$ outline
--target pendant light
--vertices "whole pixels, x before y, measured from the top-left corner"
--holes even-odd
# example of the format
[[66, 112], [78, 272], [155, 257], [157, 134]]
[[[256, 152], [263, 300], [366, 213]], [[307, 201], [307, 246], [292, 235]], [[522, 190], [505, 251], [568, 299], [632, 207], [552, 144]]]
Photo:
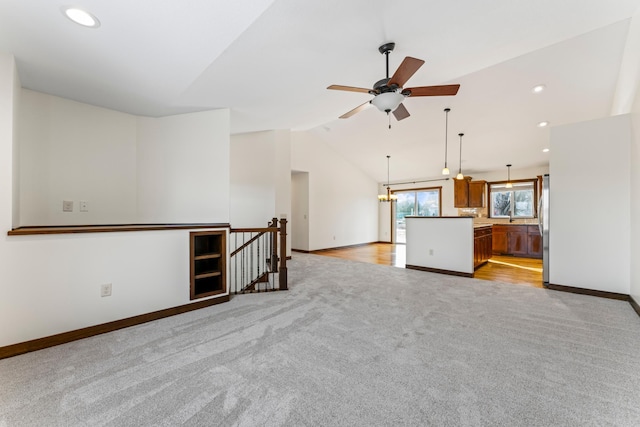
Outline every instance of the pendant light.
[[397, 200], [398, 196], [394, 194], [391, 194], [390, 190], [389, 177], [389, 165], [390, 155], [387, 155], [387, 181], [386, 190], [387, 190], [386, 194], [382, 194], [378, 195], [379, 202], [393, 202]]
[[464, 178], [464, 176], [461, 171], [461, 163], [462, 143], [462, 138], [464, 135], [463, 133], [459, 133], [458, 135], [460, 139], [460, 147], [459, 151], [460, 155], [459, 162], [459, 171], [456, 177], [457, 180], [463, 180]]
[[450, 172], [447, 166], [447, 149], [448, 143], [447, 139], [448, 135], [448, 113], [450, 112], [450, 108], [445, 108], [444, 111], [446, 113], [445, 116], [445, 158], [444, 167], [442, 170], [442, 175], [448, 175], [451, 173]]
[[513, 186], [510, 179], [510, 169], [512, 165], [511, 164], [507, 164], [508, 172], [508, 178], [507, 182], [505, 186], [507, 188], [512, 188]]

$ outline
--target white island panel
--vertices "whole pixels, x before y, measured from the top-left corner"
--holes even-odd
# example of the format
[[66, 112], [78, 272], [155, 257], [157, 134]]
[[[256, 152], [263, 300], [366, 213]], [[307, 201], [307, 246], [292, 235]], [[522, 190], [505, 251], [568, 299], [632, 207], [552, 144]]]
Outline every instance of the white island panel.
[[474, 270], [473, 256], [474, 252], [474, 231], [473, 218], [469, 217], [406, 217], [406, 262], [407, 268], [418, 268], [452, 274], [458, 274], [472, 277]]

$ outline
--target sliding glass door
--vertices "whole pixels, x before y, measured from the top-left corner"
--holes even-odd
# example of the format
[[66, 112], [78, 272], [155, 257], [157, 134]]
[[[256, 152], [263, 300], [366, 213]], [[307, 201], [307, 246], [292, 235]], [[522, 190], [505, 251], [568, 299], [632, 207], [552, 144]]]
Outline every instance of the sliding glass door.
[[395, 243], [403, 244], [406, 243], [406, 225], [405, 216], [441, 216], [441, 187], [424, 189], [393, 191], [398, 197], [396, 204], [394, 225], [395, 227]]

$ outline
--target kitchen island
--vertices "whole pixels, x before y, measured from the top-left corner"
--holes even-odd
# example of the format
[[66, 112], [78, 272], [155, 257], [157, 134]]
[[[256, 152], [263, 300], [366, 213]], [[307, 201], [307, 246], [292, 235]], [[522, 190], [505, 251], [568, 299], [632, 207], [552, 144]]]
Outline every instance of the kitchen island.
[[473, 217], [429, 217], [407, 216], [406, 221], [406, 268], [469, 277], [473, 277], [475, 269], [486, 262], [491, 257], [492, 247], [492, 226], [488, 224], [482, 224], [474, 225]]

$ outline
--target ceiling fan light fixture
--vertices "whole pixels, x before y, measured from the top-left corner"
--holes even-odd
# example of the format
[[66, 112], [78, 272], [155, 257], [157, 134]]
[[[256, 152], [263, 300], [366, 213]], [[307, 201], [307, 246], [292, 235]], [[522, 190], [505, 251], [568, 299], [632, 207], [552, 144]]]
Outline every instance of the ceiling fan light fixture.
[[401, 104], [405, 97], [402, 94], [395, 91], [391, 91], [389, 92], [384, 92], [374, 97], [371, 103], [383, 112], [389, 113], [395, 110]]
[[100, 21], [92, 14], [82, 9], [75, 7], [63, 7], [62, 11], [66, 17], [75, 23], [89, 28], [96, 28], [100, 26]]

